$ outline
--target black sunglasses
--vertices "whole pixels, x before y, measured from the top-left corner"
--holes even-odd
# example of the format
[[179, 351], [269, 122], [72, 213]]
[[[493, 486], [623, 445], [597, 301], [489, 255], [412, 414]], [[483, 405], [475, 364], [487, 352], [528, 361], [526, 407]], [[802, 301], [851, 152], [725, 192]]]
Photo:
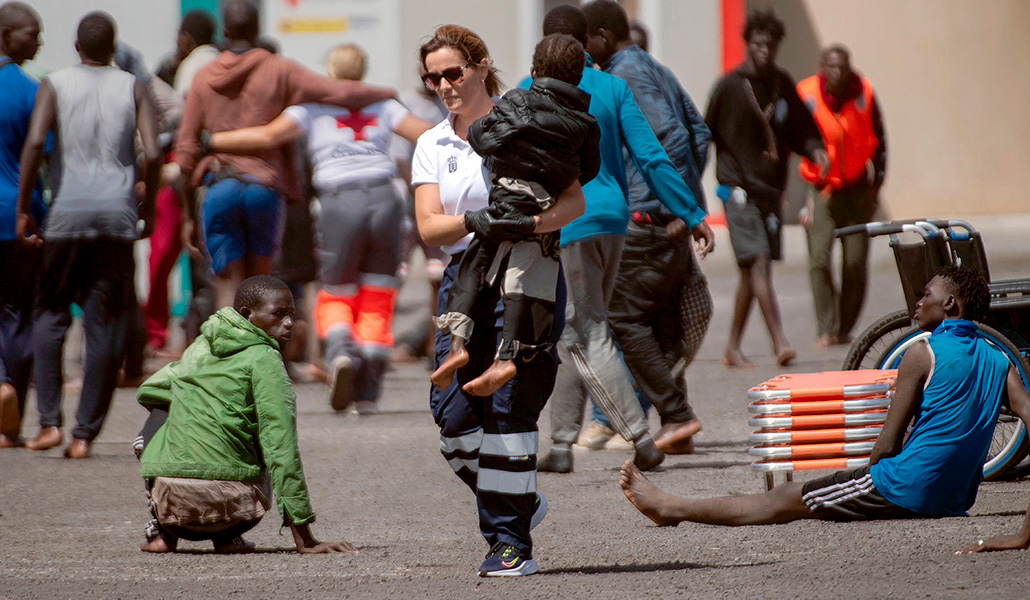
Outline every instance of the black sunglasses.
[[451, 83], [457, 83], [463, 79], [465, 71], [474, 65], [467, 64], [465, 65], [452, 67], [445, 69], [441, 72], [426, 72], [420, 77], [428, 89], [436, 89], [444, 78]]

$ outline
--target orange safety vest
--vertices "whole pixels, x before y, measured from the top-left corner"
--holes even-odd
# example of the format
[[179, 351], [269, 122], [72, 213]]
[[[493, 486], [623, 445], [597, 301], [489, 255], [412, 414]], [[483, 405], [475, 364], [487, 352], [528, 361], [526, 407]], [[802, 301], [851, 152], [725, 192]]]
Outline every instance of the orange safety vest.
[[869, 81], [863, 77], [861, 94], [843, 105], [838, 113], [834, 113], [823, 100], [818, 74], [800, 81], [797, 86], [798, 94], [812, 112], [814, 119], [820, 130], [829, 159], [830, 167], [824, 179], [819, 178], [820, 169], [815, 163], [803, 158], [799, 166], [801, 177], [820, 188], [841, 189], [847, 185], [867, 178], [867, 162], [872, 159], [879, 144], [873, 129], [873, 90]]

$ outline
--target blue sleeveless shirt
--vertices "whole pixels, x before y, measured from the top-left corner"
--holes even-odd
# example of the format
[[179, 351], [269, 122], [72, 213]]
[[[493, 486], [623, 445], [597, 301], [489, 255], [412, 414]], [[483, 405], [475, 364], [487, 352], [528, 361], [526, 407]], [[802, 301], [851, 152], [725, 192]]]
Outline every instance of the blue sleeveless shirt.
[[896, 456], [880, 460], [870, 470], [876, 490], [891, 503], [918, 513], [933, 516], [962, 515], [973, 505], [982, 475], [982, 469], [992, 437], [1009, 367], [1007, 356], [977, 334], [977, 326], [969, 320], [945, 319], [932, 333], [928, 341], [932, 357], [931, 369], [909, 438]]

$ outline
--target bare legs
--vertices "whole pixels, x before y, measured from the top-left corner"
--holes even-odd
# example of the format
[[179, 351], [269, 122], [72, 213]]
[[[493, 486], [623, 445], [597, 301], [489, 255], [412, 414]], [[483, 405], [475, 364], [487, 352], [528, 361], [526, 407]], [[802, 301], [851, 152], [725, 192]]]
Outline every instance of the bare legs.
[[674, 496], [663, 491], [648, 480], [631, 462], [627, 461], [620, 471], [620, 485], [628, 500], [643, 514], [660, 526], [674, 526], [683, 521], [727, 526], [759, 525], [785, 523], [796, 520], [814, 518], [802, 500], [802, 484], [791, 481], [763, 494], [702, 499], [687, 499]]
[[249, 253], [242, 258], [231, 262], [220, 272], [216, 274], [217, 307], [220, 308], [233, 305], [236, 290], [245, 279], [257, 275], [267, 275], [271, 273], [272, 263], [272, 257], [263, 257]]
[[741, 352], [741, 339], [746, 326], [753, 300], [757, 301], [772, 339], [777, 361], [782, 367], [788, 364], [796, 357], [796, 353], [789, 343], [785, 336], [772, 283], [772, 264], [769, 256], [761, 256], [750, 266], [740, 266], [740, 278], [735, 299], [732, 323], [729, 338], [724, 352], [723, 363], [732, 367], [742, 367], [751, 366], [751, 362]]

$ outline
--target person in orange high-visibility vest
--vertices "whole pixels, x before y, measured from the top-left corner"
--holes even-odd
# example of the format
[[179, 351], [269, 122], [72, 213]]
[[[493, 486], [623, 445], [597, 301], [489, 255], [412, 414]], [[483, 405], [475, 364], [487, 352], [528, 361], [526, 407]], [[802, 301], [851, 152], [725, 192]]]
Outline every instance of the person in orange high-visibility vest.
[[811, 111], [823, 137], [830, 165], [823, 175], [819, 166], [803, 158], [799, 167], [802, 177], [812, 184], [807, 203], [801, 214], [801, 222], [807, 229], [811, 286], [815, 308], [818, 332], [817, 345], [823, 347], [851, 342], [850, 332], [856, 323], [863, 304], [867, 285], [868, 237], [857, 235], [842, 238], [842, 271], [839, 289], [835, 283], [831, 266], [834, 228], [870, 222], [877, 206], [879, 190], [884, 180], [886, 163], [886, 141], [881, 114], [870, 83], [851, 68], [848, 50], [839, 44], [823, 51], [819, 72], [797, 84], [798, 94]]

